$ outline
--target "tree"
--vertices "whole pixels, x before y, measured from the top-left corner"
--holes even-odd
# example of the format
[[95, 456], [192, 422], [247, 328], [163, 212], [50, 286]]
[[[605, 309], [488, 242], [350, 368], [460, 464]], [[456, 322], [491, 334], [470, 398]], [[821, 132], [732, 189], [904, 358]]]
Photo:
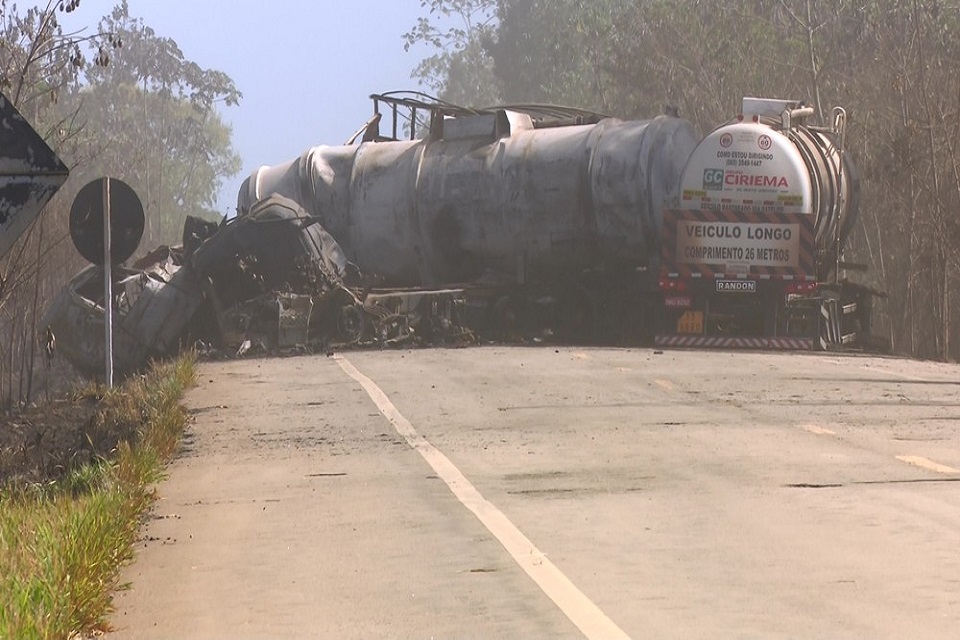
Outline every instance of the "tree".
[[239, 171], [239, 161], [231, 146], [229, 130], [216, 111], [217, 105], [236, 105], [241, 97], [229, 77], [219, 71], [207, 70], [185, 58], [173, 40], [160, 37], [139, 20], [131, 19], [124, 0], [103, 20], [93, 36], [81, 37], [63, 34], [57, 14], [77, 10], [79, 0], [51, 0], [47, 5], [22, 12], [0, 0], [0, 81], [7, 96], [16, 96], [16, 105], [71, 169], [70, 179], [0, 265], [0, 404], [26, 403], [31, 398], [39, 312], [81, 264], [70, 242], [67, 215], [72, 197], [87, 180], [107, 174], [126, 180], [137, 190], [145, 204], [148, 226], [142, 246], [178, 242], [186, 214], [216, 217], [213, 207], [220, 180]]
[[[100, 64], [116, 43], [109, 34], [98, 33], [86, 37], [64, 34], [58, 20], [58, 13], [77, 10], [78, 0], [49, 0], [45, 6], [32, 7], [21, 13], [16, 6], [0, 2], [0, 89], [55, 150], [59, 151], [74, 140], [81, 128], [76, 121], [77, 111], [64, 106], [62, 99], [76, 90], [80, 81], [80, 73], [87, 60], [81, 47], [91, 47], [94, 64]], [[37, 318], [40, 305], [51, 289], [49, 264], [61, 262], [57, 258], [65, 233], [56, 229], [64, 217], [61, 198], [55, 198], [0, 263], [0, 404], [9, 406], [15, 397], [21, 402], [29, 401], [32, 391]]]
[[613, 109], [617, 94], [616, 87], [611, 85], [609, 62], [615, 53], [612, 49], [631, 4], [626, 0], [597, 0], [593, 2], [578, 0], [499, 0], [497, 10], [498, 28], [488, 47], [495, 62], [494, 71], [507, 102], [525, 102], [563, 104], [604, 111]]
[[123, 47], [115, 52], [107, 66], [91, 67], [86, 74], [87, 85], [78, 94], [84, 105], [82, 113], [99, 140], [109, 141], [109, 145], [101, 144], [97, 158], [88, 168], [127, 180], [141, 196], [147, 218], [144, 246], [176, 242], [186, 215], [217, 216], [213, 209], [222, 179], [239, 171], [240, 161], [230, 144], [230, 128], [224, 124], [216, 110], [217, 104], [238, 105], [241, 95], [230, 78], [220, 71], [204, 69], [186, 58], [173, 40], [159, 36], [141, 20], [130, 18], [127, 2], [123, 0], [101, 23], [100, 30], [112, 33], [123, 42]]
[[419, 18], [416, 25], [403, 35], [405, 51], [418, 44], [425, 44], [437, 51], [423, 60], [412, 73], [412, 77], [423, 83], [440, 98], [448, 102], [464, 106], [481, 106], [499, 103], [500, 95], [493, 72], [493, 60], [488, 53], [486, 44], [493, 33], [495, 0], [421, 0], [421, 7], [428, 10], [428, 14]]

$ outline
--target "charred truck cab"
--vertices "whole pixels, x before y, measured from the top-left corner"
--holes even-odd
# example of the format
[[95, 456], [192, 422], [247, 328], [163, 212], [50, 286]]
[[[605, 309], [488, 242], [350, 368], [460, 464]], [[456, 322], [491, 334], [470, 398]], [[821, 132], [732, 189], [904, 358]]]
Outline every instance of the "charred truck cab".
[[661, 263], [662, 321], [655, 343], [660, 346], [680, 346], [779, 349], [825, 348], [850, 343], [869, 333], [870, 290], [842, 281], [840, 257], [859, 209], [859, 181], [855, 168], [844, 153], [845, 111], [835, 108], [830, 128], [806, 124], [814, 109], [792, 101], [744, 98], [741, 116], [708, 134], [694, 149], [681, 175], [678, 206], [664, 210]]

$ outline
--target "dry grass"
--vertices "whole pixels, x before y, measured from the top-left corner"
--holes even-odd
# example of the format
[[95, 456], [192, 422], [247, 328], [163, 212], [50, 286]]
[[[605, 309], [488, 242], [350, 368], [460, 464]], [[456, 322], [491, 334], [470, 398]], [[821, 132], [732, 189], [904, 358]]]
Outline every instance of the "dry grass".
[[[110, 458], [98, 458], [52, 483], [11, 486], [0, 492], [0, 637], [24, 639], [41, 638], [69, 638], [78, 633], [104, 629], [111, 606], [111, 593], [117, 588], [121, 565], [130, 560], [140, 521], [153, 498], [153, 486], [162, 476], [162, 464], [173, 456], [188, 417], [178, 403], [185, 388], [192, 382], [194, 358], [190, 357], [159, 366], [101, 397], [94, 428], [133, 435], [120, 442]], [[96, 394], [95, 388], [85, 393]]]

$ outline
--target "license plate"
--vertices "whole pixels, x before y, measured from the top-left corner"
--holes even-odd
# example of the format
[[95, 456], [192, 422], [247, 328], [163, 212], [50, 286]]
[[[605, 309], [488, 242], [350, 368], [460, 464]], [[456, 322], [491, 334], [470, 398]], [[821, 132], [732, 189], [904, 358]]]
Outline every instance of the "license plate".
[[703, 311], [695, 311], [691, 310], [683, 313], [677, 321], [677, 334], [703, 334]]
[[667, 308], [681, 309], [679, 308], [687, 309], [692, 306], [692, 300], [691, 296], [668, 296], [664, 298], [664, 306]]

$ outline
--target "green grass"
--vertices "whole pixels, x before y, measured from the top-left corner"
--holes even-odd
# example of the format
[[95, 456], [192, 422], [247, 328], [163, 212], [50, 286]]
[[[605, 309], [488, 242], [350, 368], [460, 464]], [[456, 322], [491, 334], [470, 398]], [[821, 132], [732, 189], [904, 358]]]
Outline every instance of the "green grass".
[[193, 381], [194, 357], [186, 357], [174, 362], [158, 365], [141, 377], [135, 377], [102, 397], [95, 427], [136, 434], [132, 442], [122, 441], [110, 459], [99, 459], [70, 473], [64, 480], [44, 485], [11, 487], [0, 491], [0, 638], [32, 639], [69, 638], [79, 633], [106, 629], [106, 619], [112, 608], [112, 592], [117, 588], [121, 566], [131, 560], [140, 522], [154, 497], [153, 485], [162, 478], [163, 464], [175, 454], [187, 417], [179, 402], [185, 388]]

